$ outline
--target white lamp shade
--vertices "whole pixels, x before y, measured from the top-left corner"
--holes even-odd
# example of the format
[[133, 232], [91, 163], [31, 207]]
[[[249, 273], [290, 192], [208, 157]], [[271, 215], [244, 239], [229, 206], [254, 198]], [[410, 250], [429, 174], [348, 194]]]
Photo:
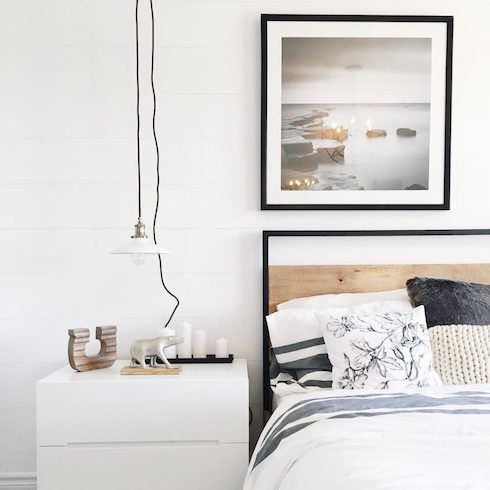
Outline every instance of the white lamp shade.
[[155, 244], [151, 241], [146, 238], [131, 238], [128, 242], [112, 250], [111, 254], [168, 254], [171, 252], [169, 250], [158, 244]]

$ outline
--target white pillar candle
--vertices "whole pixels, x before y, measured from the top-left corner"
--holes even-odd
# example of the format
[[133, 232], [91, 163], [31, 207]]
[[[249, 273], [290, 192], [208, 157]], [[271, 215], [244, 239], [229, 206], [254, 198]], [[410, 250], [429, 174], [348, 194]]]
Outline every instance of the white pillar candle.
[[192, 326], [189, 322], [185, 322], [181, 324], [179, 332], [179, 336], [184, 339], [182, 343], [177, 345], [177, 353], [179, 358], [191, 358], [192, 354]]
[[[172, 346], [171, 346], [164, 349], [165, 354], [168, 359], [175, 359], [177, 356], [177, 349], [176, 345]], [[164, 337], [175, 336], [175, 330], [167, 327], [168, 328], [163, 328], [159, 330], [158, 331], [158, 336]]]
[[207, 336], [205, 330], [197, 330], [193, 333], [192, 342], [192, 350], [194, 358], [206, 358], [206, 338]]
[[229, 356], [229, 345], [228, 340], [224, 338], [221, 338], [216, 341], [216, 358], [228, 358]]

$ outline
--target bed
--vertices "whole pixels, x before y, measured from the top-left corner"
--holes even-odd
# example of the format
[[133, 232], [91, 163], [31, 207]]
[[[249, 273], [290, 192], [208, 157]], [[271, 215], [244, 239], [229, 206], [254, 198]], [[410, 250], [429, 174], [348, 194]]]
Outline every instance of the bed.
[[245, 489], [257, 489], [306, 490], [324, 488], [352, 490], [367, 489], [479, 489], [490, 488], [490, 468], [488, 464], [490, 449], [490, 387], [466, 386], [425, 390], [409, 393], [349, 392], [334, 390], [328, 394], [293, 395], [282, 403], [274, 413], [265, 428], [252, 459]]
[[[406, 489], [410, 488], [479, 489], [490, 488], [490, 467], [487, 460], [490, 453], [490, 385], [443, 386], [398, 390], [320, 390], [274, 398], [268, 380], [264, 379], [264, 418], [267, 422], [254, 451], [244, 490], [281, 490], [330, 488], [337, 489]], [[485, 284], [490, 282], [490, 263], [418, 264], [397, 264], [269, 265], [265, 246], [264, 314], [275, 312], [277, 305], [291, 299], [331, 293], [386, 291], [403, 287], [409, 278], [415, 276], [432, 276]], [[264, 378], [268, 375], [271, 353], [269, 337], [264, 330]]]

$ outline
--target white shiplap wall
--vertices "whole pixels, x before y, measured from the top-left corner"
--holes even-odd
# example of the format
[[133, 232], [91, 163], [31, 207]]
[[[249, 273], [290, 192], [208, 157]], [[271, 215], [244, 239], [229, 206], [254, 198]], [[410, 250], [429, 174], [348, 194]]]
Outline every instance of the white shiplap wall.
[[[168, 285], [183, 300], [176, 321], [186, 319], [207, 330], [212, 340], [221, 334], [230, 338], [234, 353], [249, 360], [251, 379], [251, 403], [256, 414], [260, 412], [261, 305], [260, 231], [265, 228], [375, 228], [488, 227], [490, 165], [487, 156], [490, 72], [488, 23], [490, 2], [466, 0], [343, 0], [295, 0], [155, 0], [157, 19], [157, 87], [160, 104], [158, 130], [161, 140], [163, 176], [159, 239], [173, 251], [165, 266]], [[162, 293], [154, 260], [137, 269], [126, 258], [107, 255], [110, 249], [128, 236], [136, 217], [134, 89], [133, 0], [0, 0], [0, 367], [0, 486], [19, 482], [35, 472], [35, 381], [66, 362], [67, 328], [117, 323], [122, 355], [133, 338], [153, 334], [172, 305]], [[455, 14], [453, 178], [452, 211], [446, 212], [260, 212], [259, 207], [260, 48], [259, 13]], [[143, 176], [145, 220], [151, 222], [154, 168], [148, 120], [144, 118]], [[142, 110], [148, 115], [150, 98], [146, 84]], [[142, 30], [148, 42], [148, 15], [142, 15]], [[147, 57], [141, 69], [149, 67]]]

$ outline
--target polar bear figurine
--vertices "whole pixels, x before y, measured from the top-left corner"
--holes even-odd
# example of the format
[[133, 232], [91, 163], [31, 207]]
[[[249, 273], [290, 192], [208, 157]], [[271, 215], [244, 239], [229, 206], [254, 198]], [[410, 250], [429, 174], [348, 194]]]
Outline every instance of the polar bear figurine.
[[[158, 357], [168, 369], [173, 367], [166, 357], [164, 351], [165, 348], [182, 343], [184, 339], [182, 337], [174, 336], [162, 336], [151, 339], [141, 340], [137, 340], [132, 343], [130, 348], [131, 360], [130, 366], [134, 367], [137, 363], [143, 368], [147, 368], [149, 369], [156, 366], [156, 361]], [[150, 366], [146, 365], [145, 358], [150, 358]]]

